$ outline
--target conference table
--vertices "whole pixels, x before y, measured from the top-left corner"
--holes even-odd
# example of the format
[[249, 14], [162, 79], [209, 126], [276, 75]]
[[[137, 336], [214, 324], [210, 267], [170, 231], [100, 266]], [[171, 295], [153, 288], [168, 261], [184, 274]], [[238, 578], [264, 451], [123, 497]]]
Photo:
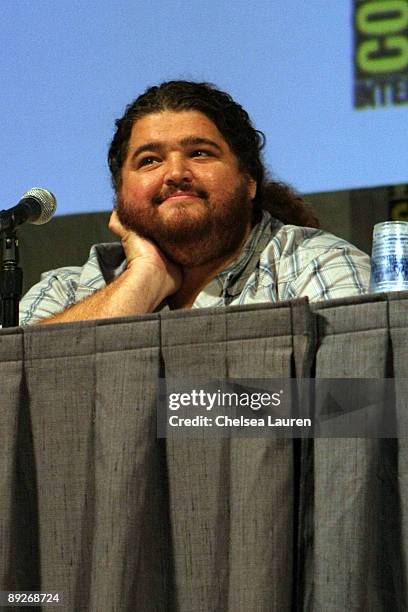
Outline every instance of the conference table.
[[[0, 413], [0, 590], [60, 593], [61, 601], [50, 608], [67, 611], [191, 612], [346, 611], [408, 610], [408, 455], [406, 406], [408, 394], [408, 292], [364, 296], [312, 304], [305, 300], [227, 308], [171, 311], [126, 318], [8, 329], [0, 331], [1, 408]], [[305, 381], [354, 380], [396, 382], [384, 419], [393, 422], [393, 435], [345, 435], [251, 436], [242, 435], [157, 438], [156, 425], [159, 381], [189, 379], [203, 380], [290, 379], [298, 384], [298, 403], [303, 413], [313, 417], [319, 410], [318, 394], [302, 387]]]

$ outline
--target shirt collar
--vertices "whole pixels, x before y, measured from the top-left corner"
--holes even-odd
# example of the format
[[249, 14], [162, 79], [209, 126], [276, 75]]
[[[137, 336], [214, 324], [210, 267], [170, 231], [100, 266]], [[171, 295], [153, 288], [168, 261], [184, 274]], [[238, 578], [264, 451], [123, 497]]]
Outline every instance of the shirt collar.
[[209, 297], [218, 297], [225, 296], [233, 297], [241, 293], [250, 276], [259, 266], [259, 261], [262, 253], [270, 241], [277, 228], [283, 224], [270, 215], [271, 214], [263, 209], [261, 220], [254, 226], [239, 255], [228, 267], [214, 277], [206, 287], [202, 291], [200, 294], [205, 300], [205, 294]]

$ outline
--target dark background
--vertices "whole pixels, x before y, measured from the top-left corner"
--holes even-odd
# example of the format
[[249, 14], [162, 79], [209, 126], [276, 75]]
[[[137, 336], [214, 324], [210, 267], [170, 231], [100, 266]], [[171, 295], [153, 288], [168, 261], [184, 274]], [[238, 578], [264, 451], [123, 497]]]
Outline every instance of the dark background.
[[[47, 225], [39, 226], [26, 224], [18, 229], [20, 248], [20, 263], [24, 272], [24, 292], [39, 280], [42, 272], [64, 266], [75, 265], [81, 266], [86, 261], [91, 245], [98, 242], [114, 241], [115, 237], [107, 228], [110, 211], [105, 212], [54, 217]], [[308, 194], [304, 199], [315, 207], [323, 229], [348, 240], [364, 251], [370, 254], [373, 228], [374, 224], [391, 219], [393, 214], [398, 213], [400, 220], [408, 220], [408, 199], [408, 185], [397, 185], [353, 190]], [[399, 205], [393, 204], [396, 200], [400, 201]]]

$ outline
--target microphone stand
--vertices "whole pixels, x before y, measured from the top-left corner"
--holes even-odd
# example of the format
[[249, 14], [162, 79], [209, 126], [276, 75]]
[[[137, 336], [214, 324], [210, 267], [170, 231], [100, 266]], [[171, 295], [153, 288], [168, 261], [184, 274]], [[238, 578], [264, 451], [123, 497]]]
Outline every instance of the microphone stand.
[[18, 265], [19, 260], [18, 241], [15, 227], [12, 226], [0, 232], [2, 269], [0, 279], [1, 315], [1, 323], [3, 328], [10, 327], [15, 327], [19, 325], [19, 302], [22, 294], [23, 276], [22, 270]]

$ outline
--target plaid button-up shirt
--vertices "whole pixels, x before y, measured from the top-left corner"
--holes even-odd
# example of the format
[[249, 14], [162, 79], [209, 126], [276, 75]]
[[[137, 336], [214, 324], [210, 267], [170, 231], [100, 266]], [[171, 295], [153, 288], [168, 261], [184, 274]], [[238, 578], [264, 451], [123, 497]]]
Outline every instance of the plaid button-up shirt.
[[[368, 256], [344, 240], [321, 230], [283, 224], [264, 210], [262, 219], [253, 229], [240, 254], [227, 268], [215, 276], [196, 298], [192, 308], [213, 307], [280, 301], [307, 296], [311, 302], [367, 293], [369, 283], [370, 265]], [[26, 325], [56, 314], [104, 287], [126, 268], [125, 254], [120, 243], [107, 243], [92, 246], [88, 260], [83, 267], [66, 267], [44, 273], [40, 282], [30, 289], [20, 303], [20, 325]]]

